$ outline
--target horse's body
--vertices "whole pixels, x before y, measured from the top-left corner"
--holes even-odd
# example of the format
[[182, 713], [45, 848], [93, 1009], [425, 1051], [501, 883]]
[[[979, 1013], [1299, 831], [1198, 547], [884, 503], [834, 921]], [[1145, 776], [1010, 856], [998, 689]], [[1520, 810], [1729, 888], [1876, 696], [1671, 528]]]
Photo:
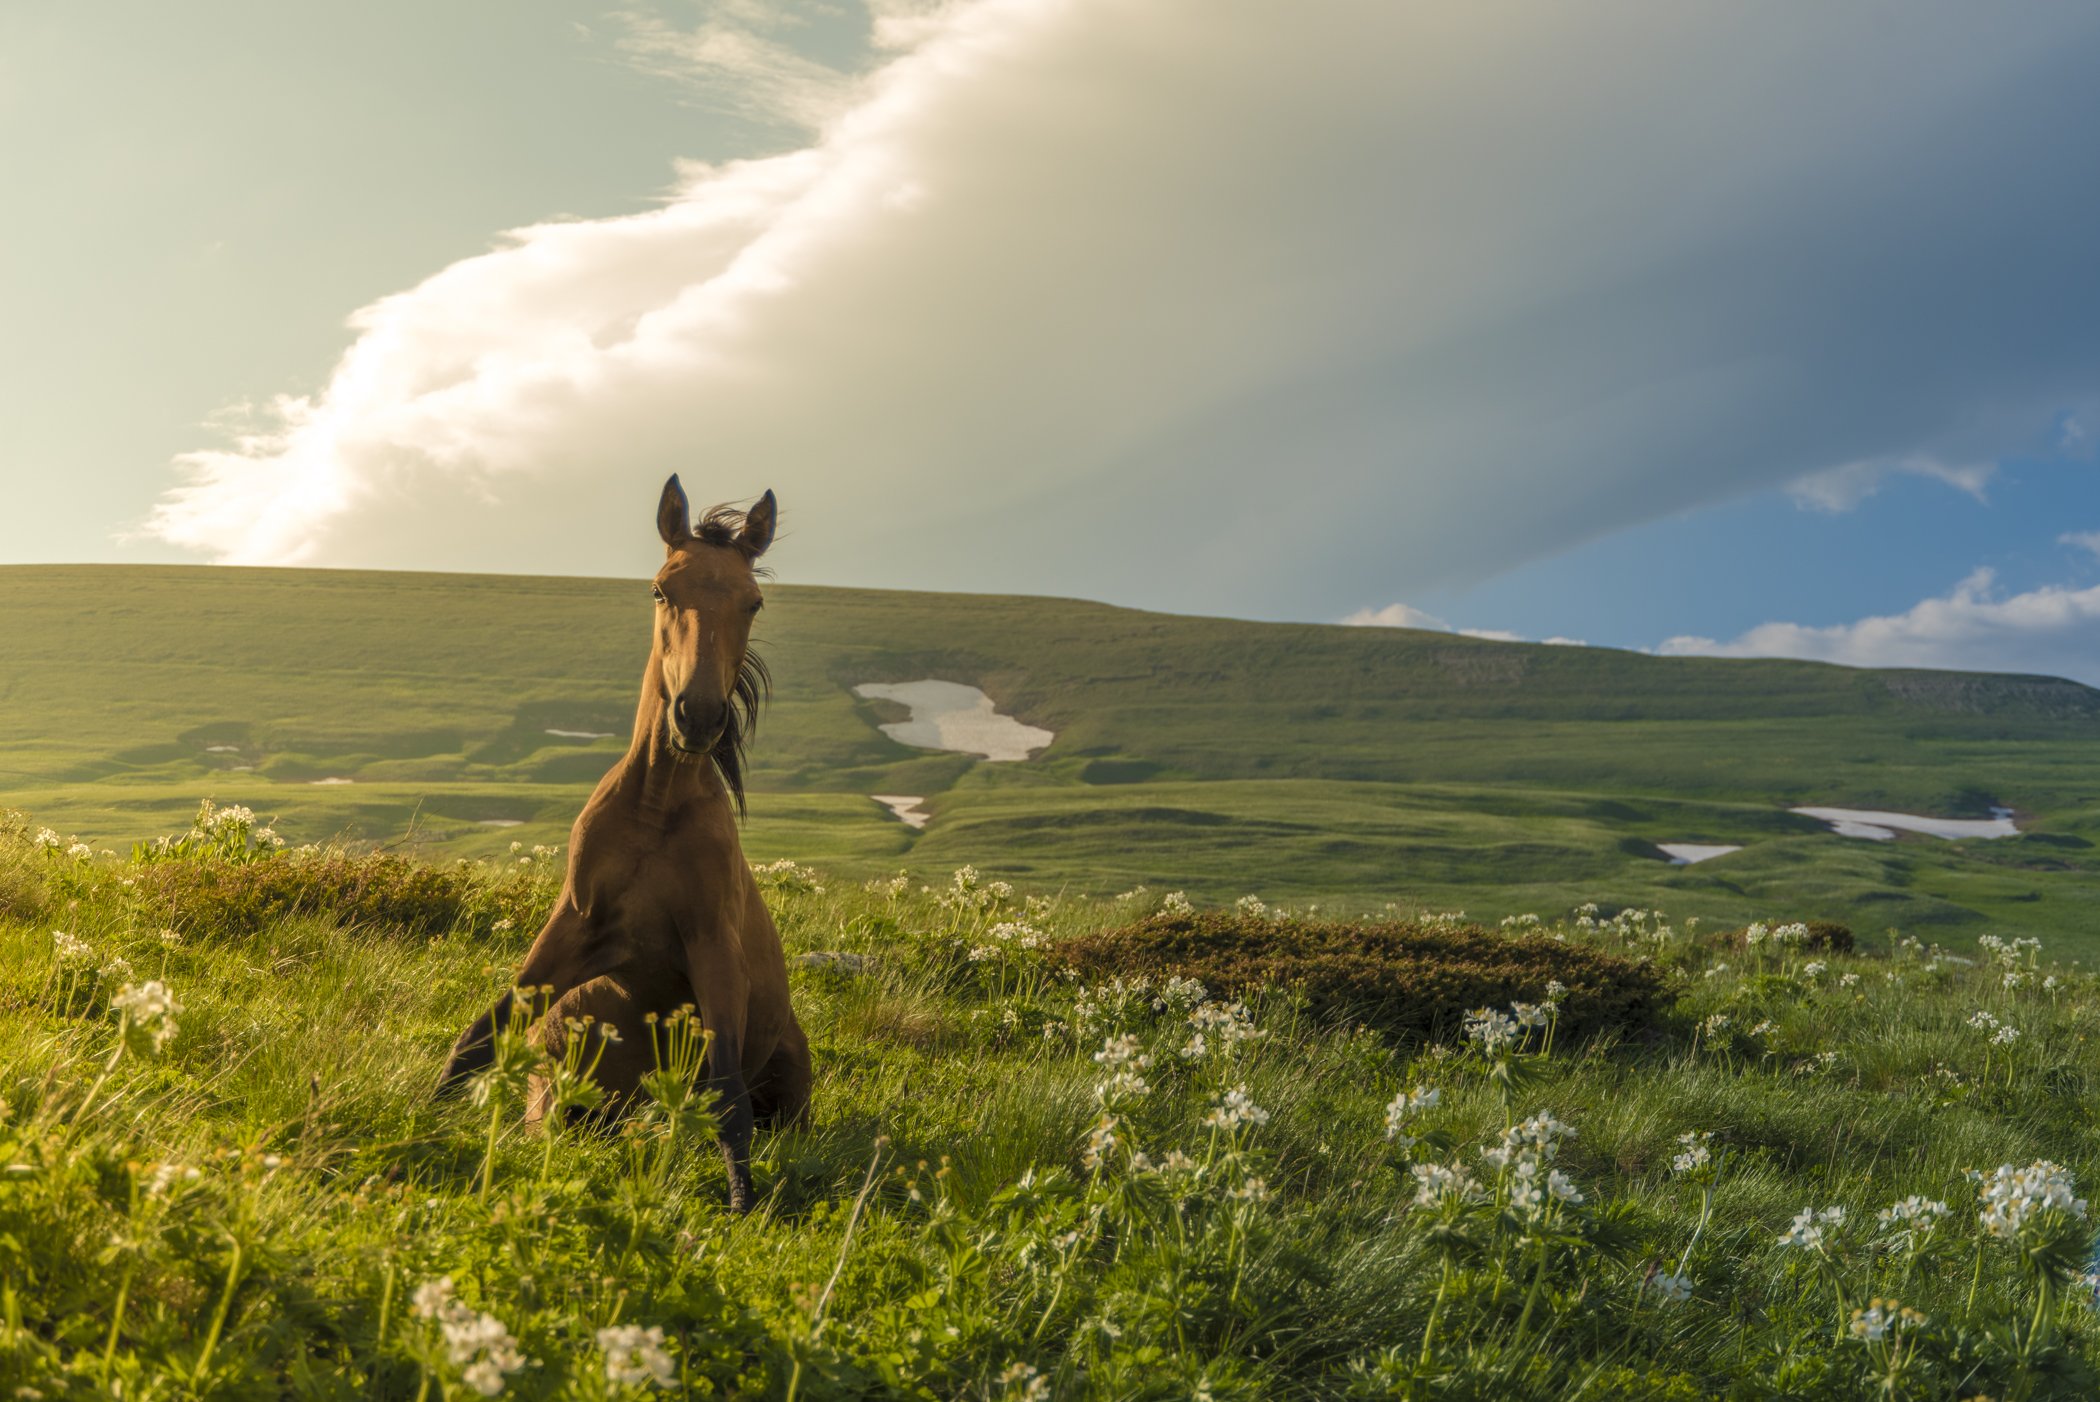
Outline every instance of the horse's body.
[[[665, 1016], [690, 1003], [712, 1037], [706, 1075], [720, 1096], [721, 1136], [735, 1210], [750, 1207], [749, 1145], [753, 1120], [793, 1124], [806, 1118], [811, 1082], [808, 1044], [791, 1008], [783, 946], [740, 848], [741, 750], [765, 676], [748, 651], [749, 626], [760, 605], [754, 563], [772, 539], [776, 513], [770, 491], [747, 516], [717, 508], [692, 532], [684, 494], [673, 476], [658, 511], [668, 558], [656, 581], [656, 630], [629, 750], [594, 790], [573, 827], [566, 878], [558, 902], [512, 984], [523, 991], [551, 990], [551, 1001], [530, 1031], [537, 1046], [559, 1059], [572, 1022], [590, 1018], [618, 1029], [620, 1041], [605, 1044], [593, 1075], [617, 1114], [655, 1065], [649, 1015]], [[494, 1029], [510, 1017], [510, 994], [460, 1036], [440, 1082], [450, 1089], [490, 1062]], [[536, 1085], [527, 1113], [534, 1120], [547, 1113], [545, 1087]]]

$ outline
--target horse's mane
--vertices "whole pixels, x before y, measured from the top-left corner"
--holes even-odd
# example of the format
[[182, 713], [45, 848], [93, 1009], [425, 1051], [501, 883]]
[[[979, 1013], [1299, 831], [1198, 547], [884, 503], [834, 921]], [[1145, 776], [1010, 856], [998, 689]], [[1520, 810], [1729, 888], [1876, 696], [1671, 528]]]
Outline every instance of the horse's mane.
[[[759, 709], [769, 699], [772, 685], [769, 669], [748, 647], [729, 697], [728, 718], [721, 735], [711, 750], [711, 758], [735, 802], [740, 818], [747, 815], [744, 782], [744, 750], [756, 729]], [[710, 507], [697, 522], [692, 533], [704, 544], [736, 548], [745, 522], [745, 512], [723, 503]], [[763, 578], [770, 572], [753, 562], [753, 575]]]

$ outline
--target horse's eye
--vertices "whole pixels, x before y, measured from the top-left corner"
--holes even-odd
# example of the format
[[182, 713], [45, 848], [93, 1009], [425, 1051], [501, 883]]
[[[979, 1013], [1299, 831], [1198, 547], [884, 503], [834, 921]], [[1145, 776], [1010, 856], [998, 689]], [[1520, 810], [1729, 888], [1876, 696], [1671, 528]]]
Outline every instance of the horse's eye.
[[758, 613], [764, 606], [764, 600], [759, 600], [748, 605], [747, 612], [754, 615]]
[[651, 591], [651, 595], [654, 601], [658, 603], [665, 603], [665, 596], [660, 586], [652, 585]]

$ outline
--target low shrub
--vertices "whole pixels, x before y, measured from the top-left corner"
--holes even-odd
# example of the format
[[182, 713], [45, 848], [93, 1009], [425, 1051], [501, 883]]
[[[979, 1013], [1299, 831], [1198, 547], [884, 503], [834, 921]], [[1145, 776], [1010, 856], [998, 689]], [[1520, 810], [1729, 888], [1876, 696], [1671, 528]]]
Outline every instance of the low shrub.
[[[1794, 922], [1807, 933], [1788, 941], [1788, 947], [1805, 952], [1851, 954], [1855, 949], [1855, 939], [1850, 927], [1842, 923], [1820, 920]], [[1712, 941], [1719, 946], [1738, 949], [1746, 948], [1748, 931], [1756, 927], [1747, 926], [1715, 932]], [[1773, 931], [1791, 929], [1790, 925], [1768, 923], [1764, 926], [1768, 939]]]
[[1649, 1029], [1669, 1001], [1662, 974], [1651, 962], [1540, 935], [1508, 935], [1471, 925], [1402, 921], [1360, 924], [1273, 920], [1227, 912], [1161, 913], [1133, 924], [1056, 943], [1049, 957], [1084, 977], [1194, 977], [1210, 989], [1240, 996], [1268, 987], [1296, 993], [1323, 1020], [1361, 1023], [1401, 1037], [1440, 1038], [1455, 1034], [1468, 1010], [1546, 1000], [1551, 982], [1562, 985], [1560, 1034], [1565, 1038]]
[[168, 924], [224, 935], [249, 935], [292, 916], [330, 916], [345, 925], [370, 926], [412, 936], [432, 936], [457, 929], [481, 935], [533, 928], [543, 920], [552, 898], [552, 884], [534, 873], [458, 862], [448, 866], [430, 865], [388, 854], [330, 850], [304, 854], [284, 854], [251, 861], [166, 861], [139, 867], [134, 890]]

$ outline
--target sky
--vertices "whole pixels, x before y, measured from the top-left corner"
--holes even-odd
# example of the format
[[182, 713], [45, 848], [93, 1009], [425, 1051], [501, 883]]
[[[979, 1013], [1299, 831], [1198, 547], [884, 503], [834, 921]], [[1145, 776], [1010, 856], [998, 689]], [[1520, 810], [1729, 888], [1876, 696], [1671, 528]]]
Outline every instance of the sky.
[[655, 565], [654, 498], [672, 470], [703, 500], [780, 496], [779, 579], [797, 582], [1077, 596], [1182, 612], [1420, 627], [1661, 651], [2046, 672], [2100, 682], [2100, 84], [2100, 10], [2044, 0], [2008, 13], [1945, 0], [1814, 5], [1193, 0], [642, 0], [621, 7], [542, 0], [128, 3], [0, 9], [0, 159], [11, 174], [0, 305], [0, 562], [166, 561], [640, 576]]

